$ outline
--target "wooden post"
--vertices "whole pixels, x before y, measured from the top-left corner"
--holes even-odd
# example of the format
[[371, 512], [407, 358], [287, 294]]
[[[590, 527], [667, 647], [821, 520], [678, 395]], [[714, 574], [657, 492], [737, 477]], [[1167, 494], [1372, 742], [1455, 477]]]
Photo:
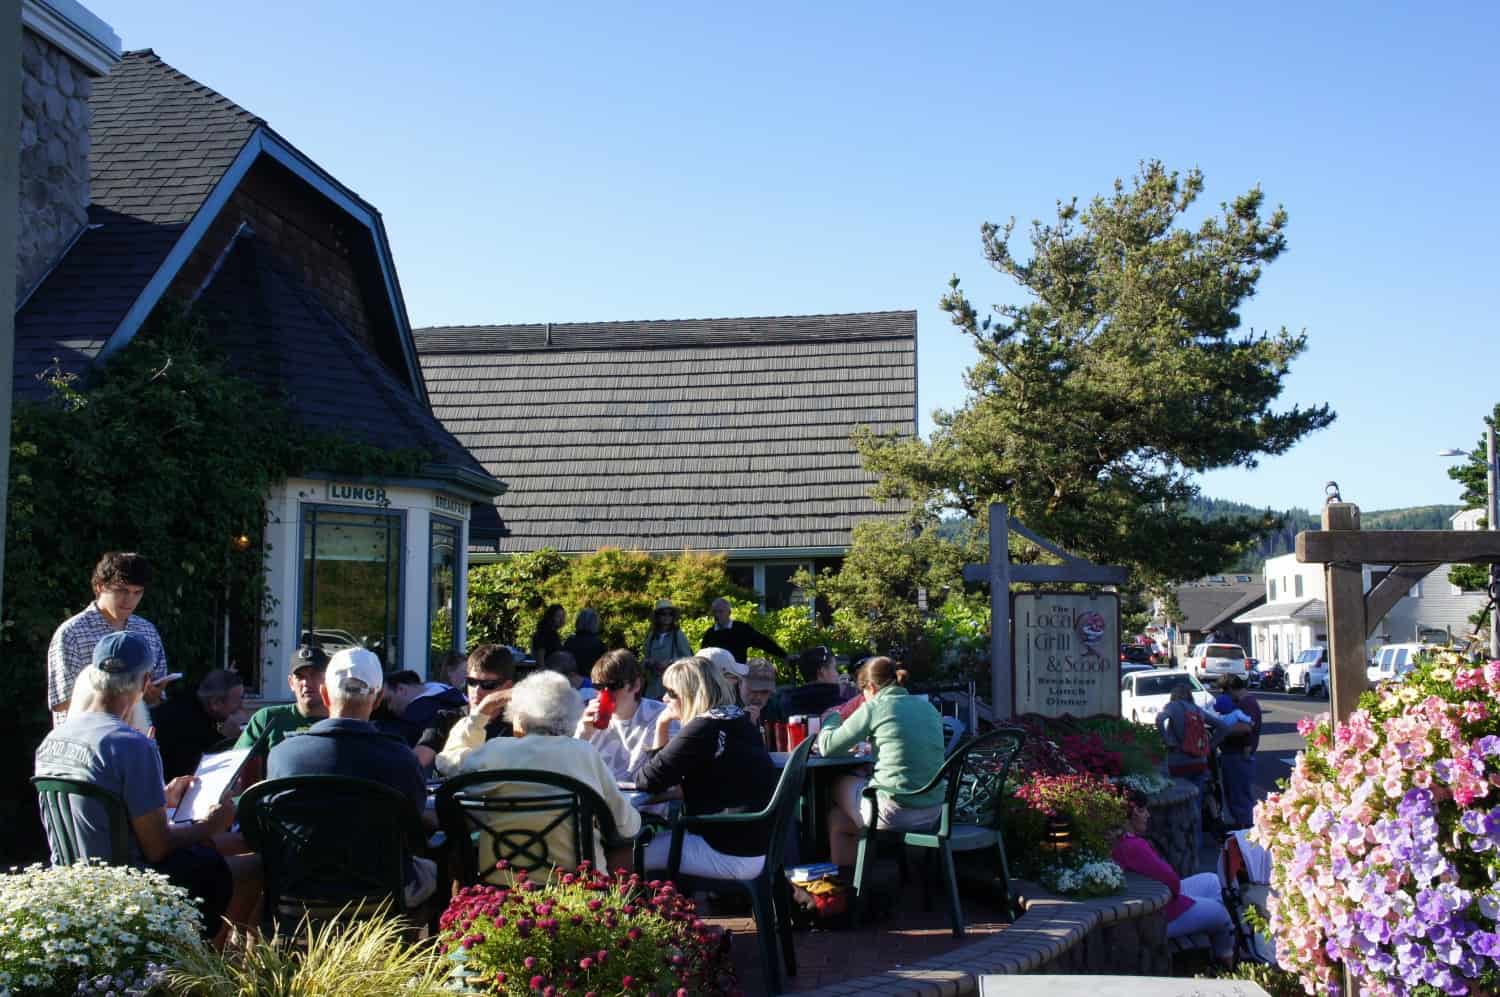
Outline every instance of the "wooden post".
[[989, 545], [988, 577], [991, 599], [991, 661], [992, 713], [995, 720], [1010, 720], [1013, 712], [1014, 680], [1009, 616], [1010, 572], [1008, 553], [1009, 518], [1007, 505], [993, 502], [989, 507], [988, 539]]
[[[1335, 722], [1343, 722], [1354, 710], [1359, 696], [1367, 687], [1366, 627], [1362, 567], [1361, 563], [1329, 561], [1325, 567], [1329, 648], [1329, 672], [1331, 707]], [[1356, 532], [1361, 529], [1359, 507], [1353, 503], [1329, 502], [1323, 508], [1322, 525], [1324, 531]]]

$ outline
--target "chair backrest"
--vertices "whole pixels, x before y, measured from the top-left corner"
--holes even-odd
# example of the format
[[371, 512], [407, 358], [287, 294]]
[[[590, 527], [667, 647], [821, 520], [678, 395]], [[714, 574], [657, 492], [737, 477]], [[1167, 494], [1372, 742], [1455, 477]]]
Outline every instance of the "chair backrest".
[[[509, 874], [495, 868], [501, 859], [530, 873], [555, 868], [576, 869], [582, 860], [596, 861], [596, 832], [607, 843], [619, 838], [613, 816], [594, 787], [556, 772], [525, 769], [496, 769], [466, 773], [445, 782], [438, 794], [436, 803], [439, 820], [449, 841], [458, 849], [463, 883], [509, 884]], [[572, 847], [566, 854], [553, 854], [557, 830], [565, 828]], [[537, 791], [522, 794], [512, 791], [516, 783], [534, 786]], [[495, 793], [492, 788], [504, 785], [508, 791]]]
[[803, 793], [808, 758], [815, 739], [806, 737], [792, 752], [788, 758], [771, 799], [764, 813], [770, 818], [770, 836], [767, 855], [766, 867], [776, 877], [784, 864], [785, 845]]
[[409, 848], [423, 838], [421, 821], [408, 798], [390, 786], [370, 780], [336, 775], [303, 775], [264, 781], [250, 788], [240, 799], [238, 814], [244, 836], [263, 859], [267, 921], [279, 921], [284, 929], [306, 917], [332, 917], [345, 908], [370, 909], [387, 900], [395, 911], [404, 910], [405, 861]]
[[[88, 858], [100, 859], [114, 865], [124, 865], [131, 861], [128, 816], [124, 803], [118, 796], [89, 782], [61, 777], [33, 777], [31, 781], [37, 790], [39, 807], [44, 817], [55, 863], [70, 865]], [[110, 855], [89, 854], [73, 805], [75, 799], [94, 801], [104, 812], [109, 827]]]
[[997, 829], [1001, 826], [1004, 785], [1010, 768], [1025, 742], [1025, 732], [1015, 728], [1001, 728], [963, 742], [953, 752], [939, 773], [939, 778], [948, 777], [948, 784], [940, 834], [946, 834], [953, 823], [970, 824]]
[[945, 756], [951, 754], [961, 741], [967, 729], [964, 723], [956, 716], [943, 715], [941, 719], [944, 735], [944, 750]]

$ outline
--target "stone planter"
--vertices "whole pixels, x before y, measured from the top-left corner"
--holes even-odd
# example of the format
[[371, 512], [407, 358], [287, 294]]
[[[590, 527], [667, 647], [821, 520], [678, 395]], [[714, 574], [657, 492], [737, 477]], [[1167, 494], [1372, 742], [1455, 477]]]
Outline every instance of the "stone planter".
[[1199, 791], [1192, 783], [1178, 779], [1171, 786], [1152, 797], [1149, 802], [1151, 817], [1146, 837], [1179, 875], [1185, 877], [1198, 872], [1199, 842], [1201, 831], [1201, 815]]

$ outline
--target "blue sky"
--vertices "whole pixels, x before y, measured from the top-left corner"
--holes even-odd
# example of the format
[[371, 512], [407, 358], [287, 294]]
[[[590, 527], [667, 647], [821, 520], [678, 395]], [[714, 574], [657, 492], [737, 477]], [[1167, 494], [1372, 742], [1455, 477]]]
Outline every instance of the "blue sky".
[[1500, 392], [1500, 335], [1491, 301], [1500, 265], [1497, 114], [1500, 7], [1478, 4], [1378, 12], [1375, 5], [1240, 5], [1216, 13], [1190, 5], [808, 5], [442, 4], [363, 2], [212, 4], [87, 0], [131, 48], [151, 47], [168, 62], [252, 110], [384, 213], [413, 325], [919, 310], [919, 405], [926, 433], [933, 408], [959, 406], [971, 348], [935, 306], [949, 274], [958, 272], [978, 305], [1016, 297], [979, 257], [979, 223], [1050, 216], [1057, 198], [1097, 194], [1146, 157], [1205, 172], [1210, 206], [1257, 183], [1290, 213], [1289, 252], [1269, 268], [1244, 317], [1247, 329], [1305, 328], [1311, 345], [1286, 383], [1284, 403], [1332, 404], [1338, 422], [1256, 469], [1210, 472], [1205, 494], [1272, 506], [1316, 507], [1328, 478], [1365, 509], [1457, 501], [1438, 448], [1472, 446]]

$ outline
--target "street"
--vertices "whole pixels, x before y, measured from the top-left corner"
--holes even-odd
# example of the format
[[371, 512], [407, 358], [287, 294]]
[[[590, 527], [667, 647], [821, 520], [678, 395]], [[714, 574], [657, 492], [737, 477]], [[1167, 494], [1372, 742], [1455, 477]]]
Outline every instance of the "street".
[[1326, 696], [1308, 697], [1299, 693], [1262, 692], [1257, 690], [1252, 693], [1261, 705], [1263, 716], [1262, 732], [1256, 758], [1255, 775], [1256, 795], [1258, 800], [1275, 788], [1277, 782], [1289, 774], [1296, 753], [1304, 747], [1304, 740], [1297, 730], [1297, 723], [1304, 715], [1314, 715], [1329, 711], [1329, 702]]

